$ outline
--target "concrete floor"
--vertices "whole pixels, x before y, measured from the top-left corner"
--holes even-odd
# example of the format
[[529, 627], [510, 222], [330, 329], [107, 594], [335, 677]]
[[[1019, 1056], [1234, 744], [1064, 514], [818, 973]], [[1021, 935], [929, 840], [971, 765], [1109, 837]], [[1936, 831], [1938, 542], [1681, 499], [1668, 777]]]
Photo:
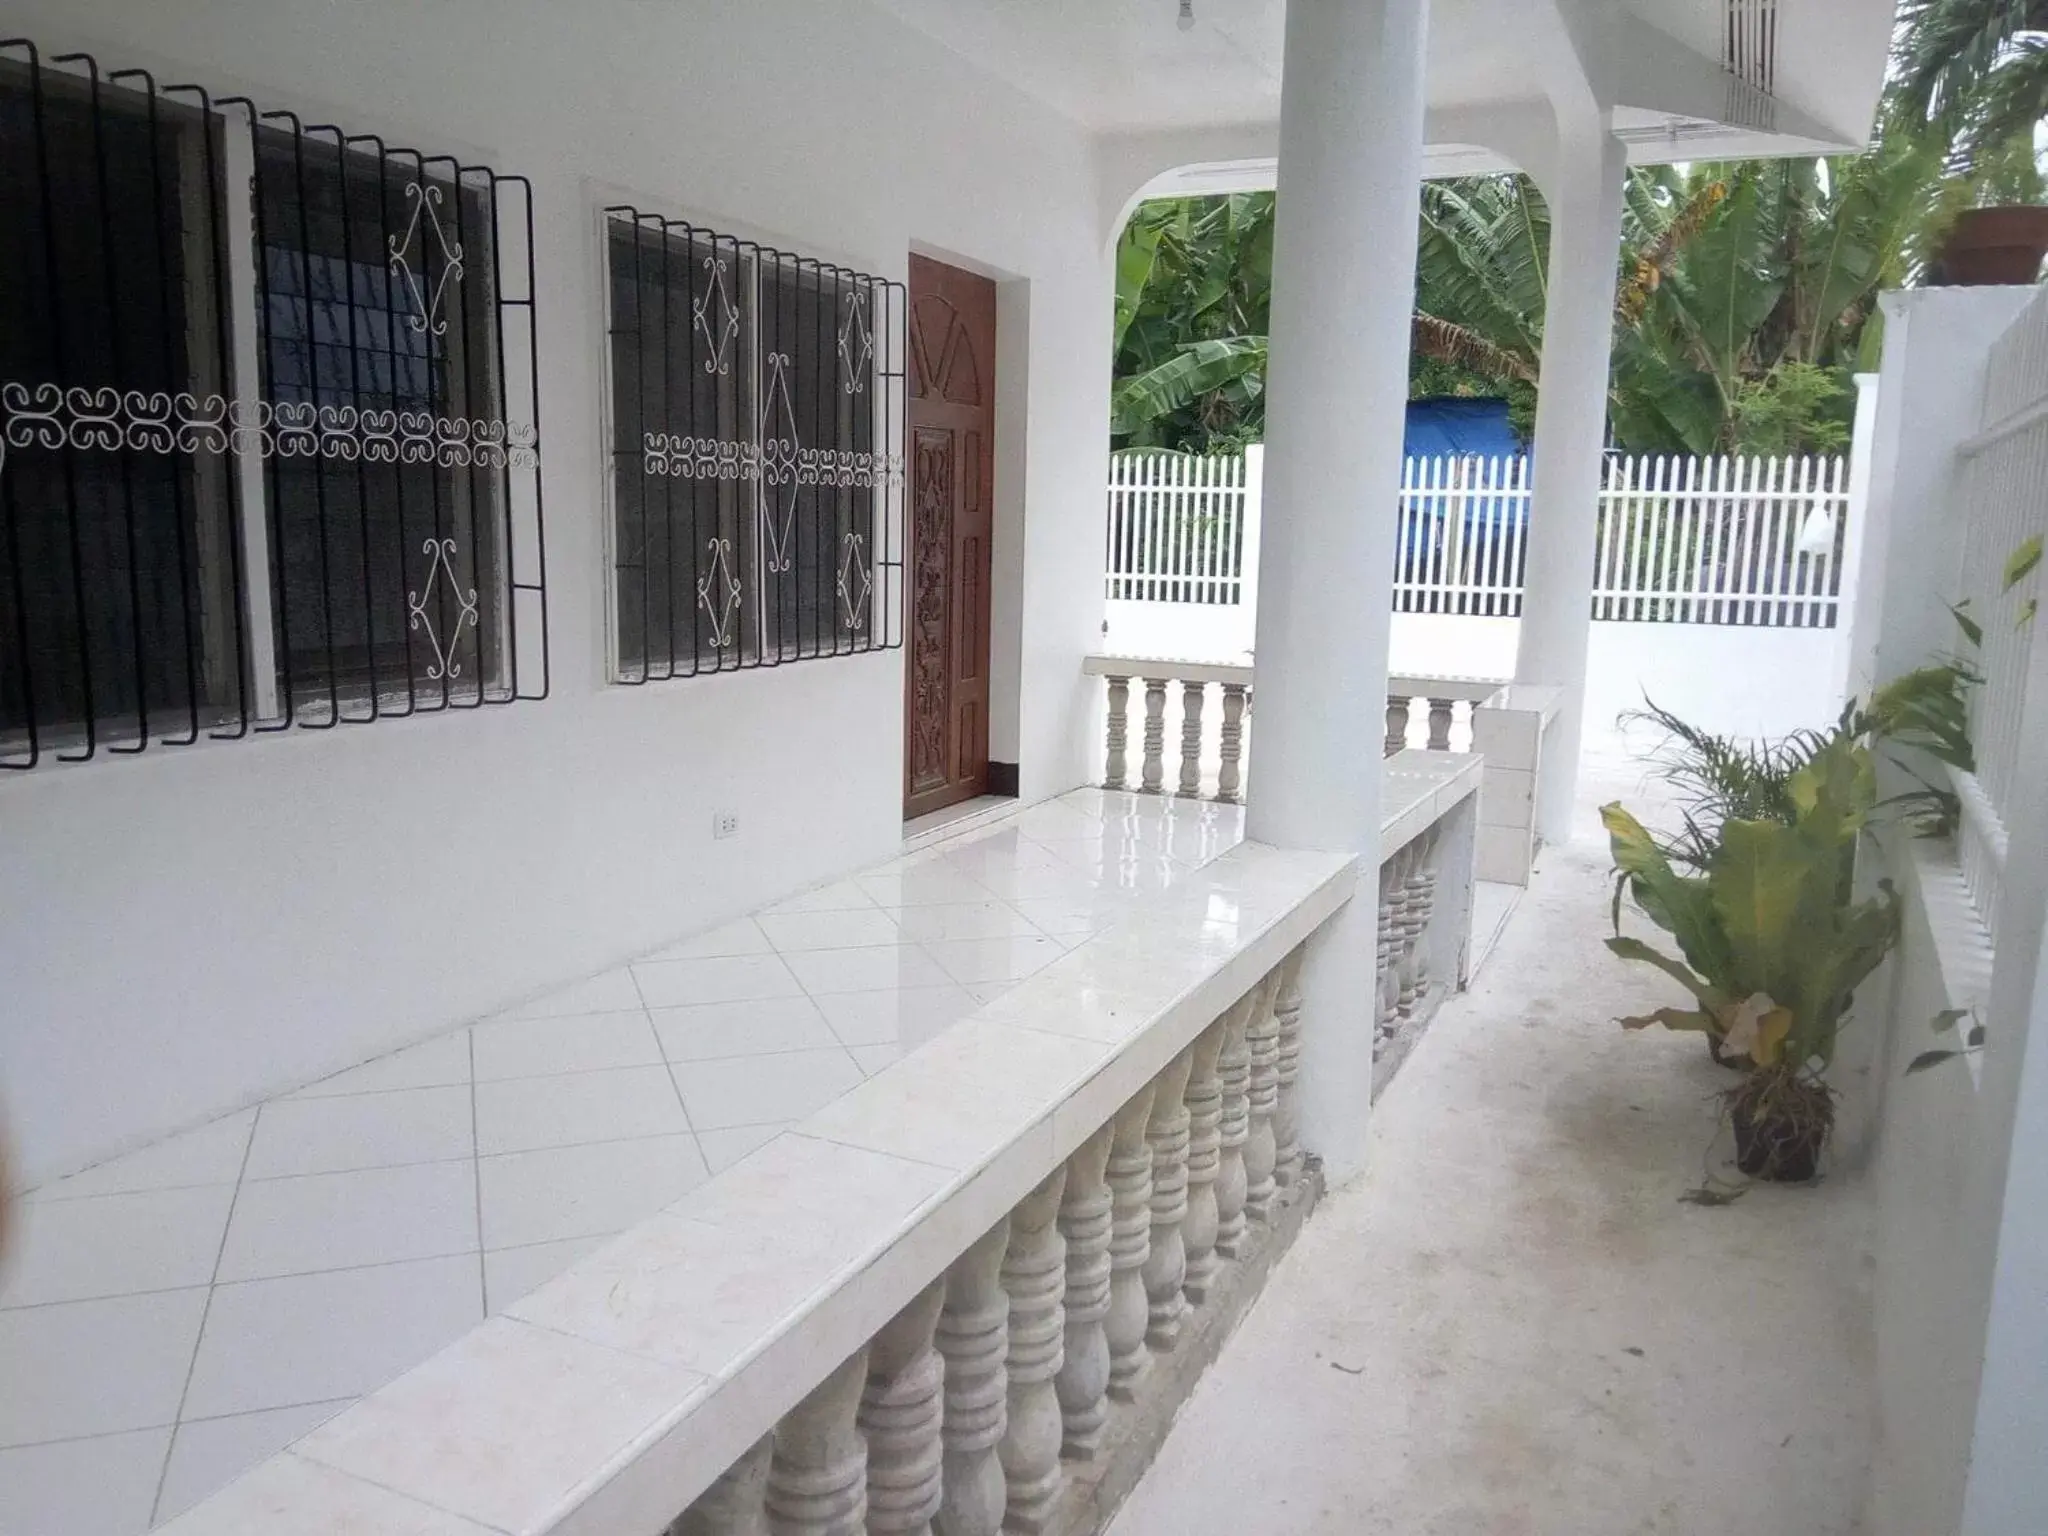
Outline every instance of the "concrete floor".
[[1757, 1187], [1731, 1205], [1710, 1209], [1678, 1199], [1726, 1156], [1711, 1095], [1727, 1082], [1694, 1036], [1624, 1034], [1613, 1018], [1673, 1000], [1656, 977], [1606, 954], [1607, 860], [1591, 808], [1638, 786], [1612, 765], [1585, 787], [1579, 837], [1550, 852], [1472, 992], [1446, 1005], [1376, 1109], [1369, 1172], [1325, 1201], [1189, 1404], [1157, 1461], [1112, 1528], [1115, 1536], [1822, 1536], [1859, 1531], [1872, 1428], [1866, 1199], [1841, 1179], [1810, 1188]]

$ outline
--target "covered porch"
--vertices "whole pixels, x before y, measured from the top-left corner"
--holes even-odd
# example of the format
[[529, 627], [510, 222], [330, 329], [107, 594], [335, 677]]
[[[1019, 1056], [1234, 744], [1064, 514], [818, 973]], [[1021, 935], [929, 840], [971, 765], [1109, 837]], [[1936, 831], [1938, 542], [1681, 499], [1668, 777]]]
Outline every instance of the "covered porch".
[[[534, 435], [507, 439], [502, 614], [519, 708], [405, 723], [368, 715], [301, 720], [288, 666], [228, 740], [162, 751], [139, 705], [101, 753], [59, 732], [1, 789], [7, 866], [37, 898], [0, 930], [0, 970], [22, 978], [0, 1061], [29, 1191], [0, 1302], [0, 1521], [39, 1536], [297, 1536], [827, 1536], [1351, 1528], [1484, 1519], [1547, 1536], [1552, 1518], [1691, 1530], [1666, 1485], [1705, 1489], [1725, 1452], [1752, 1469], [1723, 1512], [1760, 1530], [1852, 1530], [1870, 1461], [1855, 1195], [1816, 1219], [1774, 1195], [1712, 1212], [1677, 1205], [1708, 1069], [1607, 1033], [1612, 1008], [1641, 1000], [1598, 951], [1602, 859], [1585, 808], [1642, 771], [1586, 757], [1585, 664], [1620, 171], [1633, 159], [1816, 152], [1861, 144], [1891, 19], [1878, 5], [1331, 3], [986, 8], [943, 0], [678, 6], [412, 8], [26, 1], [16, 7], [98, 110], [99, 54], [264, 86], [306, 114], [338, 95], [374, 128], [518, 160], [532, 261], [491, 302], [523, 308]], [[1116, 231], [1146, 193], [1270, 184], [1287, 189], [1277, 248], [1264, 563], [1253, 666], [1101, 654], [1106, 295]], [[1389, 677], [1391, 518], [1420, 178], [1524, 168], [1557, 208], [1523, 623], [1513, 678]], [[760, 319], [787, 243], [815, 376], [778, 398], [838, 447], [714, 400], [715, 440], [655, 427], [642, 355], [618, 351], [623, 291], [697, 374], [751, 320], [757, 374], [787, 381]], [[256, 553], [275, 443], [109, 440], [66, 391], [10, 413], [15, 454], [204, 457]], [[980, 370], [910, 358], [909, 330], [859, 330], [915, 261], [946, 259], [987, 286]], [[976, 718], [987, 786], [1013, 801], [903, 839], [926, 694]], [[938, 481], [884, 404], [949, 390], [986, 445], [980, 501]], [[647, 623], [654, 482], [710, 486], [693, 521], [662, 677]], [[1765, 1328], [1721, 1292], [1651, 1337], [1671, 1287], [1735, 1245], [1748, 1280], [1790, 1300]], [[747, 250], [754, 307], [644, 279], [642, 226], [687, 269]], [[858, 526], [812, 502], [808, 555], [781, 514], [819, 486], [874, 493]], [[1369, 1492], [1350, 1467], [1427, 1442], [1415, 1483]], [[254, 308], [260, 265], [222, 247], [221, 305]], [[816, 295], [858, 273], [866, 300], [834, 331]], [[1409, 1420], [1349, 1418], [1332, 1391], [1373, 1394]], [[220, 370], [262, 373], [223, 321]], [[1250, 1462], [1242, 1414], [1287, 1443]], [[789, 645], [770, 645], [770, 613], [793, 586]], [[2023, 875], [2003, 921], [2039, 920]], [[1292, 1410], [1341, 1434], [1288, 1438]], [[972, 538], [929, 520], [972, 504]], [[289, 620], [249, 624], [289, 654]], [[412, 282], [422, 335], [441, 300]]]

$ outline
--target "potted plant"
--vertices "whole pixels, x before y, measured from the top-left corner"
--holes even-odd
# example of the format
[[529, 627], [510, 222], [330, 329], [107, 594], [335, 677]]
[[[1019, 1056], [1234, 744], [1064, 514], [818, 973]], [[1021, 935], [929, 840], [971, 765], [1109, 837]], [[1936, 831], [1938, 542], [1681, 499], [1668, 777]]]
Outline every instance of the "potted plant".
[[[1833, 1124], [1833, 1093], [1824, 1076], [1855, 989], [1883, 959], [1898, 935], [1897, 902], [1887, 882], [1874, 899], [1856, 900], [1851, 889], [1853, 844], [1876, 807], [1875, 768], [1870, 749], [1851, 736], [1837, 736], [1818, 749], [1787, 783], [1791, 812], [1786, 820], [1731, 818], [1721, 823], [1701, 873], [1681, 874], [1654, 837], [1617, 802], [1602, 809], [1619, 875], [1609, 948], [1622, 959], [1654, 966], [1680, 983], [1692, 997], [1691, 1007], [1668, 1007], [1620, 1021], [1633, 1030], [1655, 1025], [1704, 1032], [1725, 1054], [1746, 1060], [1750, 1070], [1727, 1094], [1741, 1171], [1755, 1178], [1796, 1182], [1812, 1178]], [[1644, 917], [1675, 939], [1681, 959], [1620, 931], [1624, 891]]]

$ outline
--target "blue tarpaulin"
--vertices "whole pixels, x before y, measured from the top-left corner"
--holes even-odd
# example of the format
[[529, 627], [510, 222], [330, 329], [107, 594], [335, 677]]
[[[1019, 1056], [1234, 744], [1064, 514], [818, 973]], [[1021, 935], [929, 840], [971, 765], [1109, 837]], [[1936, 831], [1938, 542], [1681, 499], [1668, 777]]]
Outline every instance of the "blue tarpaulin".
[[[1508, 459], [1525, 451], [1510, 424], [1506, 400], [1486, 398], [1440, 397], [1407, 402], [1403, 454], [1414, 459], [1471, 458]], [[1462, 498], [1463, 518], [1460, 563], [1476, 570], [1496, 568], [1490, 545], [1511, 538], [1524, 513], [1519, 498], [1469, 496]], [[1421, 494], [1409, 500], [1416, 514], [1407, 524], [1404, 546], [1397, 554], [1397, 582], [1424, 582], [1446, 539], [1445, 522], [1454, 503], [1451, 497]], [[1446, 471], [1439, 464], [1429, 472], [1433, 483], [1445, 484]], [[1469, 471], [1456, 473], [1452, 483], [1472, 484]]]

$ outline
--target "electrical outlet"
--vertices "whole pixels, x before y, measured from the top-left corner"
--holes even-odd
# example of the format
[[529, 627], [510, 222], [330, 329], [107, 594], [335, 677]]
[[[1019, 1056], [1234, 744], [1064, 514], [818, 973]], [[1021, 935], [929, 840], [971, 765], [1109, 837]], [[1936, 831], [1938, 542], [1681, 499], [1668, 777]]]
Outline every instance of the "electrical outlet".
[[739, 819], [737, 813], [732, 811], [714, 812], [713, 835], [715, 839], [724, 839], [736, 836], [739, 829]]

